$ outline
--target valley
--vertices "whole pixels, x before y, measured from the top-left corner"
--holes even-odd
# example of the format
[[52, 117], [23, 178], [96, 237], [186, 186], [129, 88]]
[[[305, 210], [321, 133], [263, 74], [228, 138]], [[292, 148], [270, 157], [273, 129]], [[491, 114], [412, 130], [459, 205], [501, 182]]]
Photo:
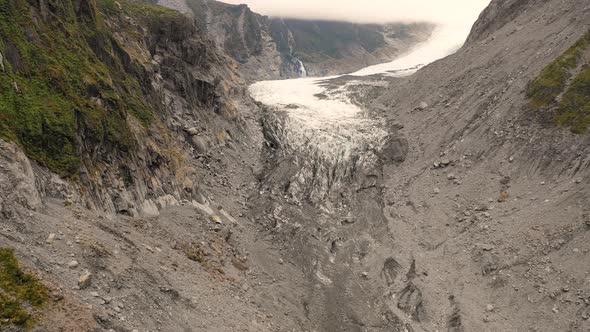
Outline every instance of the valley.
[[[247, 8], [208, 0], [162, 1], [157, 4], [122, 0], [31, 2], [0, 2], [0, 122], [0, 331], [404, 331], [587, 331], [590, 327], [590, 141], [585, 128], [589, 94], [584, 74], [589, 62], [590, 7], [585, 0], [492, 0], [479, 16], [459, 25], [405, 24], [377, 25], [267, 18]], [[405, 35], [374, 53], [365, 43], [389, 28], [391, 35]], [[338, 43], [353, 36], [365, 36], [331, 52], [322, 37]], [[83, 55], [78, 58], [66, 45], [69, 39]], [[568, 79], [554, 81], [556, 66]], [[14, 287], [14, 275], [28, 282]]]

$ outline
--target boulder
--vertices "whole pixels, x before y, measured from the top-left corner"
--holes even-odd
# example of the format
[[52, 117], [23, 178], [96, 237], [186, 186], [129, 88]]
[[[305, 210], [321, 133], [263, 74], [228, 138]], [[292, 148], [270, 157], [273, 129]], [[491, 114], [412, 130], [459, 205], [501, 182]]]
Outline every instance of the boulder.
[[0, 162], [3, 166], [0, 176], [0, 196], [2, 196], [3, 204], [2, 211], [6, 214], [16, 206], [21, 206], [28, 209], [37, 210], [42, 207], [41, 196], [36, 185], [37, 176], [34, 172], [30, 161], [17, 145], [0, 140]]
[[197, 150], [198, 152], [202, 154], [206, 154], [208, 150], [208, 146], [207, 142], [203, 137], [199, 136], [193, 136], [191, 140], [193, 144], [193, 145]]
[[158, 208], [156, 204], [150, 199], [149, 199], [140, 204], [139, 210], [139, 212], [141, 216], [150, 217], [154, 217], [159, 216], [160, 213]]
[[51, 233], [46, 240], [47, 245], [48, 244], [52, 244], [55, 241], [56, 235], [55, 233]]
[[117, 193], [115, 198], [113, 201], [116, 213], [123, 214], [131, 216], [136, 216], [136, 210], [132, 200], [130, 196], [127, 192], [120, 192], [122, 193]]
[[168, 194], [158, 197], [156, 201], [156, 205], [161, 209], [171, 206], [177, 206], [180, 204], [176, 198], [173, 196]]
[[422, 321], [425, 316], [425, 312], [423, 304], [423, 300], [421, 290], [417, 286], [410, 282], [399, 292], [398, 296], [398, 300], [397, 307], [404, 312], [412, 317], [415, 321]]
[[409, 144], [408, 140], [400, 136], [398, 137], [393, 137], [388, 140], [384, 146], [381, 153], [381, 158], [387, 163], [399, 163], [404, 162], [406, 158], [409, 150]]
[[502, 191], [499, 196], [497, 200], [498, 202], [502, 203], [507, 201], [509, 197], [509, 193], [505, 191]]
[[86, 271], [85, 273], [80, 276], [78, 282], [78, 286], [81, 288], [79, 289], [84, 289], [90, 286], [92, 279], [92, 275], [90, 272]]
[[198, 128], [194, 127], [190, 128], [186, 128], [185, 130], [187, 133], [188, 134], [192, 136], [198, 135], [200, 132]]
[[422, 101], [415, 109], [415, 110], [422, 111], [420, 110], [425, 110], [429, 106], [426, 102]]
[[210, 217], [212, 221], [218, 224], [222, 224], [222, 220], [221, 219], [218, 215], [214, 214], [215, 215], [211, 215], [211, 217]]

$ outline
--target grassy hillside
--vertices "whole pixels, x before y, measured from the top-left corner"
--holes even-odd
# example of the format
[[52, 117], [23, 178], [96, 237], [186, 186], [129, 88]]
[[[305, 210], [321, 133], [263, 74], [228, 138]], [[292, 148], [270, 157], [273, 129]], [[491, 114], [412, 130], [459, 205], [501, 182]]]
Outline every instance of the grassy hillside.
[[575, 133], [584, 133], [590, 125], [590, 69], [587, 58], [590, 47], [590, 30], [564, 53], [544, 68], [540, 75], [529, 86], [528, 94], [532, 108], [536, 110], [544, 108], [553, 108], [554, 121], [559, 125], [567, 126]]
[[42, 308], [49, 300], [47, 289], [33, 276], [22, 271], [12, 249], [0, 248], [0, 331], [5, 326], [13, 325], [20, 326], [29, 327], [34, 324], [34, 319], [32, 311]]
[[4, 57], [4, 69], [0, 68], [0, 137], [16, 142], [23, 147], [28, 156], [62, 175], [69, 176], [75, 175], [79, 168], [82, 140], [95, 145], [104, 145], [124, 152], [130, 148], [133, 142], [128, 125], [128, 117], [133, 117], [141, 124], [148, 125], [154, 116], [153, 111], [144, 99], [140, 83], [137, 78], [140, 70], [131, 63], [124, 63], [124, 53], [115, 40], [105, 21], [108, 15], [118, 15], [122, 12], [132, 17], [140, 15], [156, 20], [177, 18], [176, 12], [148, 4], [108, 0], [96, 0], [82, 1], [76, 9], [72, 0], [55, 0], [46, 5], [33, 5], [27, 0], [0, 0], [0, 52]]

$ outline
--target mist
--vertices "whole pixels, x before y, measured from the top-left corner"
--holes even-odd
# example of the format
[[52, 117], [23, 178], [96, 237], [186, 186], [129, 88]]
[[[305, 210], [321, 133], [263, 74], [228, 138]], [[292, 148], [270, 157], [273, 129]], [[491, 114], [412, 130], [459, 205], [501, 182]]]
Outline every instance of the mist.
[[477, 18], [480, 12], [489, 4], [490, 0], [367, 0], [363, 1], [355, 0], [223, 0], [223, 2], [238, 4], [247, 3], [253, 11], [269, 16], [278, 17], [347, 21], [359, 23], [377, 23], [400, 22], [406, 23], [419, 22], [430, 22], [442, 25], [453, 26], [460, 26], [471, 25]]

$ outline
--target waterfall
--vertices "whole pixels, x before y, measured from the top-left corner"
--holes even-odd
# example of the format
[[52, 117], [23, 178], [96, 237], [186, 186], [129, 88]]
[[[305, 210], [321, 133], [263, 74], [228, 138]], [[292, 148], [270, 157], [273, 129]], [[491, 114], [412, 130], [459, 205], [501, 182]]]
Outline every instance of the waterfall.
[[299, 77], [307, 77], [307, 72], [305, 67], [302, 61], [296, 58], [294, 58], [295, 62], [295, 70]]

